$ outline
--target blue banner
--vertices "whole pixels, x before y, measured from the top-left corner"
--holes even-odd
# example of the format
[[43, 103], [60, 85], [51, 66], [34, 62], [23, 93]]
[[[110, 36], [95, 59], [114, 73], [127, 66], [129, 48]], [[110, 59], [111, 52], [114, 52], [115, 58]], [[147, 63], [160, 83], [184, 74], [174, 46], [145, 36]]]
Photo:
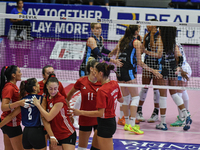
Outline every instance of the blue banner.
[[[24, 3], [24, 9], [27, 13], [27, 15], [34, 15], [55, 16], [60, 16], [61, 20], [69, 17], [82, 18], [93, 18], [98, 19], [102, 18], [109, 19], [109, 12], [108, 8], [110, 7], [98, 6], [76, 5], [66, 5], [56, 4], [34, 3]], [[33, 20], [32, 22], [31, 20], [32, 26], [32, 36], [36, 37], [40, 37], [69, 38], [87, 39], [90, 35], [89, 36], [90, 30], [90, 24], [88, 23], [82, 23], [55, 21], [41, 21]], [[7, 5], [6, 13], [10, 13], [15, 6], [11, 3], [8, 2]], [[5, 35], [7, 35], [10, 27], [11, 23], [9, 19], [6, 20]], [[102, 29], [104, 30], [108, 30], [108, 24], [102, 24]], [[106, 40], [107, 36], [107, 35], [103, 36]]]

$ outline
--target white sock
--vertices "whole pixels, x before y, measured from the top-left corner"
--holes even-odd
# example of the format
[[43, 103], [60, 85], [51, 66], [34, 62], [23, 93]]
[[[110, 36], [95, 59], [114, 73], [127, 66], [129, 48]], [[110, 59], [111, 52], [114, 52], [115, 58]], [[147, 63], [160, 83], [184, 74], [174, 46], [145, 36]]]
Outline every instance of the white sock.
[[183, 116], [184, 117], [180, 119], [186, 119], [186, 118], [188, 115], [186, 108], [184, 108], [180, 111], [182, 111]]
[[126, 124], [129, 124], [129, 116], [124, 116]]
[[185, 91], [187, 90], [183, 91], [182, 96], [184, 103], [186, 109], [189, 110], [189, 97], [187, 91]]
[[87, 148], [83, 148], [78, 146], [78, 149], [76, 150], [87, 150]]
[[160, 115], [161, 117], [161, 123], [166, 123], [166, 115]]
[[133, 128], [135, 126], [135, 122], [136, 118], [132, 117], [130, 117], [129, 123]]

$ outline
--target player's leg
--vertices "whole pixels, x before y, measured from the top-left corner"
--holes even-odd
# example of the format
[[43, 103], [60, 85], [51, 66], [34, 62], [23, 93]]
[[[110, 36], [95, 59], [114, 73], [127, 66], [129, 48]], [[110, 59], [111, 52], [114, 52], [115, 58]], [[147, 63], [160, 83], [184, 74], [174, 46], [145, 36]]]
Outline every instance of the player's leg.
[[[140, 99], [139, 104], [137, 110], [137, 119], [142, 122], [146, 121], [145, 120], [143, 116], [142, 109], [142, 107], [146, 98], [148, 90], [148, 88], [141, 88], [140, 92], [139, 96], [140, 94]], [[151, 79], [150, 72], [149, 72], [145, 70], [143, 70], [142, 75], [142, 84], [144, 84], [149, 85], [151, 81]]]

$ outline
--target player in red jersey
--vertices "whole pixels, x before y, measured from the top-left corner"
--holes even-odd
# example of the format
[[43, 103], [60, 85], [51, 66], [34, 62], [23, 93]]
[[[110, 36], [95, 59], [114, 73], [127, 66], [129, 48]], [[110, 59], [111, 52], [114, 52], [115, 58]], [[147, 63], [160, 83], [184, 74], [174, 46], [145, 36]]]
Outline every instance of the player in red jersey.
[[[44, 95], [45, 94], [43, 90], [44, 89], [44, 85], [46, 82], [50, 74], [54, 74], [54, 68], [52, 66], [48, 65], [44, 67], [43, 67], [42, 71], [43, 77], [44, 79], [42, 81], [38, 82], [40, 86], [40, 93], [39, 91], [38, 95]], [[58, 89], [61, 94], [66, 98], [67, 98], [67, 96], [65, 92], [64, 88], [61, 82], [59, 80], [59, 88]]]
[[[99, 62], [92, 57], [89, 57], [89, 59], [86, 67], [88, 74], [88, 76], [80, 77], [82, 78], [78, 79], [74, 86], [67, 95], [68, 102], [70, 100], [74, 93], [80, 90], [81, 94], [81, 105], [80, 110], [85, 110], [90, 111], [97, 110], [96, 107], [96, 102], [97, 90], [100, 86], [101, 88], [101, 83], [97, 81], [97, 80], [94, 73], [94, 66]], [[97, 128], [97, 119], [96, 117], [92, 117], [80, 116], [79, 119], [79, 145], [78, 150], [86, 150], [87, 148], [89, 138], [92, 131], [92, 127], [95, 131]], [[95, 138], [93, 140], [93, 145], [97, 145], [97, 142]]]
[[[21, 77], [22, 73], [21, 74], [20, 68], [14, 65], [10, 65], [12, 66], [4, 66], [1, 71], [1, 78], [0, 93], [0, 97], [2, 101], [1, 108], [1, 109], [3, 112], [1, 116], [1, 120], [2, 120], [13, 111], [16, 107], [23, 106], [25, 105], [25, 100], [23, 100], [19, 101], [19, 90], [16, 84], [17, 81], [21, 81]], [[23, 149], [22, 142], [22, 129], [20, 125], [21, 121], [21, 113], [14, 118], [7, 124], [2, 128], [3, 133], [4, 137], [4, 141], [5, 149], [8, 150], [21, 150]]]
[[95, 75], [97, 79], [97, 81], [101, 82], [102, 86], [98, 89], [97, 94], [97, 101], [96, 108], [99, 110], [90, 111], [86, 111], [82, 110], [72, 109], [75, 116], [76, 115], [81, 115], [91, 117], [97, 117], [98, 125], [97, 130], [98, 131], [94, 133], [98, 135], [97, 136], [98, 146], [94, 147], [93, 145], [90, 150], [100, 150], [98, 149], [105, 150], [113, 150], [113, 142], [112, 137], [116, 130], [115, 110], [117, 105], [117, 101], [121, 102], [122, 103], [123, 102], [123, 98], [118, 84], [116, 81], [110, 81], [109, 77], [110, 71], [114, 69], [114, 65], [109, 65], [105, 63], [100, 63], [96, 65], [95, 70]]
[[39, 110], [41, 114], [46, 120], [50, 122], [51, 128], [55, 137], [58, 141], [58, 145], [62, 146], [63, 150], [73, 150], [75, 149], [76, 137], [76, 133], [75, 129], [72, 124], [70, 120], [70, 118], [67, 114], [68, 107], [64, 96], [60, 94], [60, 92], [58, 90], [59, 86], [59, 82], [57, 78], [56, 78], [54, 74], [50, 74], [44, 86], [44, 92], [46, 93], [47, 105], [47, 112], [45, 109], [44, 110], [40, 104], [40, 99], [34, 98], [33, 103]]

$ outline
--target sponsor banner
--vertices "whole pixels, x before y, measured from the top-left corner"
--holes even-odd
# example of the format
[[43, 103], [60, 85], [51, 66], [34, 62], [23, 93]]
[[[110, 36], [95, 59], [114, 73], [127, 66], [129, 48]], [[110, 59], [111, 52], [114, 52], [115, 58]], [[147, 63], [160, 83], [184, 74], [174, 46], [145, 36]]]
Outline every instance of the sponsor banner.
[[[167, 22], [174, 22], [179, 23], [180, 26], [177, 29], [177, 39], [180, 43], [191, 44], [199, 44], [200, 42], [200, 28], [198, 27], [194, 28], [192, 27], [188, 28], [184, 28], [188, 25], [185, 23], [200, 23], [200, 16], [198, 12], [198, 10], [192, 10], [172, 9], [166, 9], [146, 8], [140, 8], [126, 7], [126, 9], [124, 9], [117, 7], [111, 7], [110, 10], [110, 17], [114, 20], [139, 20], [135, 22], [141, 25], [141, 29], [140, 33], [142, 37], [143, 36], [147, 33], [146, 25], [150, 25], [152, 24], [144, 21], [149, 21], [149, 19], [156, 19], [164, 24]], [[108, 35], [108, 39], [111, 40], [116, 40], [121, 38], [124, 33], [127, 26], [125, 23], [124, 24], [110, 25]]]
[[[70, 18], [91, 19], [99, 19], [103, 18], [105, 19], [109, 19], [109, 7], [99, 6], [76, 5], [66, 5], [56, 4], [36, 3], [24, 3], [24, 9], [27, 13], [27, 17], [26, 15], [21, 15], [22, 19], [34, 19], [35, 16], [39, 15], [55, 17], [59, 17], [61, 21], [48, 21], [34, 20], [30, 20], [32, 24], [32, 36], [37, 37], [38, 35], [41, 37], [57, 37], [58, 34], [60, 38], [70, 38], [74, 39], [75, 34], [76, 35], [81, 39], [87, 39], [90, 32], [90, 24], [91, 22], [78, 22], [71, 22], [70, 23]], [[7, 2], [7, 6], [6, 13], [10, 13], [13, 8], [16, 7], [16, 3], [11, 2]], [[9, 19], [6, 19], [5, 35], [6, 34], [7, 35], [10, 27], [10, 23]], [[108, 25], [104, 25], [102, 29], [107, 30], [108, 29]], [[69, 22], [66, 22], [66, 20], [69, 21]], [[103, 38], [107, 38], [106, 36]]]
[[[185, 149], [190, 150], [199, 150], [200, 148], [200, 144], [196, 144], [182, 143], [161, 142], [149, 141], [129, 140], [125, 139], [113, 139], [113, 144], [114, 150], [181, 150]], [[88, 147], [87, 147], [89, 150], [92, 144], [92, 139], [90, 136], [88, 143]], [[78, 143], [77, 141], [76, 148], [78, 148]], [[77, 139], [78, 141], [78, 138]]]
[[57, 41], [54, 46], [54, 47], [50, 56], [50, 59], [54, 59], [71, 60], [82, 60], [86, 49], [86, 43], [84, 42], [65, 41]]
[[[137, 20], [136, 23], [141, 25], [141, 31], [140, 33], [142, 37], [147, 33], [146, 26], [152, 23], [144, 22], [154, 18], [164, 23], [175, 22], [181, 25], [178, 29], [177, 36], [178, 34], [178, 40], [180, 43], [191, 44], [199, 44], [200, 40], [200, 28], [194, 28], [192, 27], [188, 28], [184, 28], [188, 25], [185, 23], [200, 23], [200, 16], [198, 10], [167, 9], [145, 8], [123, 7], [112, 7], [98, 6], [76, 5], [65, 5], [55, 4], [33, 3], [24, 3], [24, 8], [28, 16], [21, 15], [22, 19], [32, 19], [38, 15], [49, 16], [57, 18], [59, 17], [60, 21], [51, 21], [35, 20], [31, 20], [32, 24], [32, 34], [35, 38], [39, 35], [41, 37], [57, 37], [59, 34], [59, 38], [69, 38], [74, 39], [76, 35], [80, 39], [87, 39], [90, 35], [90, 24], [87, 19], [97, 19], [97, 23], [98, 22], [102, 23], [103, 35], [104, 39], [110, 40], [114, 40], [118, 41], [123, 35], [128, 25], [127, 25], [125, 21], [121, 24], [115, 24], [115, 20]], [[6, 13], [10, 13], [12, 9], [16, 6], [16, 3], [11, 2], [7, 2]], [[6, 19], [5, 34], [7, 35], [9, 29], [10, 23], [9, 19]], [[70, 18], [79, 18], [81, 22], [70, 22]], [[85, 22], [81, 19], [86, 19]]]

